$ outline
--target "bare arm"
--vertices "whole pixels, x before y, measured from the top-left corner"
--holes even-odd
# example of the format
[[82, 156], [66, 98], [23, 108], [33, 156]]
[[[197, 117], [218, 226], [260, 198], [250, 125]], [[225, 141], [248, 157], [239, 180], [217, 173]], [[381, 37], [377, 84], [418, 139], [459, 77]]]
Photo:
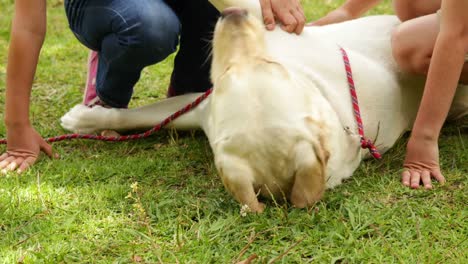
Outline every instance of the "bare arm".
[[337, 9], [332, 11], [322, 18], [314, 22], [313, 24], [318, 26], [336, 23], [342, 22], [360, 17], [366, 12], [376, 5], [381, 1], [379, 0], [347, 0], [344, 4]]
[[413, 134], [419, 136], [437, 140], [442, 126], [445, 120], [455, 93], [468, 48], [468, 17], [465, 15], [468, 10], [468, 1], [448, 1], [446, 0], [442, 2], [442, 12], [440, 33], [437, 38], [427, 78], [425, 89], [415, 124], [414, 123]]
[[468, 1], [463, 1], [443, 0], [441, 9], [442, 13], [440, 31], [437, 37], [429, 68], [428, 74], [423, 96], [413, 128], [413, 131], [407, 146], [407, 151], [404, 166], [406, 169], [402, 174], [402, 180], [405, 185], [409, 185], [413, 188], [418, 188], [421, 179], [426, 188], [432, 188], [431, 183], [431, 176], [441, 182], [446, 181], [440, 170], [438, 148], [438, 140], [441, 128], [446, 118], [456, 90], [466, 55], [468, 51], [468, 17], [465, 15], [468, 10]]
[[38, 61], [39, 54], [45, 37], [46, 27], [46, 0], [15, 0], [15, 12], [12, 25], [8, 58], [6, 86], [5, 122], [7, 130], [7, 152], [0, 156], [0, 169], [2, 172], [18, 170], [20, 172], [24, 170], [35, 162], [41, 150], [45, 151], [49, 155], [51, 155], [51, 148], [34, 129], [31, 125], [29, 117], [29, 110], [31, 89]]
[[38, 61], [39, 53], [45, 37], [46, 27], [46, 0], [40, 0], [30, 1], [28, 0], [15, 0], [15, 14], [13, 19], [8, 57], [6, 85], [6, 99], [5, 120], [6, 126], [25, 125], [29, 124], [29, 101], [32, 84]]
[[350, 14], [351, 18], [357, 18], [361, 16], [380, 2], [380, 0], [348, 0], [339, 8], [341, 8]]

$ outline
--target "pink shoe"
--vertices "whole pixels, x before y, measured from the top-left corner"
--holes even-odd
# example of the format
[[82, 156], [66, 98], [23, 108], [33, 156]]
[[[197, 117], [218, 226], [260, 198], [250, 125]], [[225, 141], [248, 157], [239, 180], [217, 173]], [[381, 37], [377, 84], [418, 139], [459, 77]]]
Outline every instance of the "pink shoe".
[[88, 71], [88, 72], [86, 84], [84, 92], [83, 103], [84, 105], [91, 106], [98, 104], [100, 104], [100, 100], [96, 92], [96, 80], [98, 64], [98, 53], [95, 51], [90, 51], [88, 59], [88, 65], [87, 63]]
[[[98, 105], [108, 108], [113, 108], [108, 105], [99, 98], [96, 91], [96, 80], [98, 65], [98, 52], [91, 50], [89, 54], [88, 61], [88, 72], [86, 84], [84, 92], [83, 103], [85, 105], [91, 107]], [[128, 108], [126, 106], [122, 108]]]

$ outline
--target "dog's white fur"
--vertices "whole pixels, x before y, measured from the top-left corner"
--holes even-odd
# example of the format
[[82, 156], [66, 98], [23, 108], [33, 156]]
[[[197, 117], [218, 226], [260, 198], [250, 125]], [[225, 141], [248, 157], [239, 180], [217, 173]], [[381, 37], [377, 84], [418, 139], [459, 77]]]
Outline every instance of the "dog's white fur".
[[[259, 19], [262, 14], [257, 0], [230, 1], [212, 0], [213, 4], [220, 10], [234, 5], [246, 8], [250, 15], [246, 17], [232, 15], [218, 22], [214, 35], [212, 68], [213, 94], [196, 108], [172, 123], [172, 127], [179, 129], [202, 128], [206, 134], [214, 153], [216, 166], [225, 186], [241, 204], [248, 205], [252, 211], [261, 212], [265, 206], [257, 200], [256, 193], [260, 192], [264, 196], [287, 197], [297, 207], [309, 206], [320, 199], [325, 188], [332, 188], [351, 176], [363, 158], [368, 157], [368, 152], [361, 149], [342, 57], [338, 45], [348, 52], [353, 70], [366, 136], [373, 139], [381, 152], [388, 150], [404, 132], [410, 129], [415, 118], [423, 86], [423, 78], [401, 73], [392, 57], [390, 42], [391, 32], [400, 23], [395, 16], [375, 16], [324, 27], [307, 27], [300, 36], [286, 33], [279, 29], [269, 32], [265, 31]], [[167, 99], [154, 104], [134, 109], [109, 109], [98, 107], [89, 108], [78, 104], [61, 119], [63, 127], [72, 131], [89, 133], [107, 129], [118, 130], [149, 128], [196, 98], [199, 94], [190, 94]], [[468, 113], [468, 87], [460, 87], [451, 110], [451, 117], [461, 117]]]

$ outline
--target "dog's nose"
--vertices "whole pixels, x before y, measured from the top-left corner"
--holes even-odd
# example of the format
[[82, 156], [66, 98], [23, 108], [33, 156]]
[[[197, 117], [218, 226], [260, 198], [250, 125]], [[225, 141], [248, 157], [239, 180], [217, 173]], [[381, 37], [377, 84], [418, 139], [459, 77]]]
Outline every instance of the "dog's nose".
[[237, 7], [230, 7], [225, 9], [224, 9], [221, 14], [221, 15], [223, 18], [231, 15], [238, 16], [246, 16], [248, 14], [247, 10]]

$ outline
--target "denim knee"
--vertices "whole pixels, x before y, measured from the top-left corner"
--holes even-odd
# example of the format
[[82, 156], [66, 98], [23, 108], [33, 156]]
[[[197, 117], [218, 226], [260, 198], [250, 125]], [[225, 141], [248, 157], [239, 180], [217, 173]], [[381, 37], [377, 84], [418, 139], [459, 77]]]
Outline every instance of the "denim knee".
[[[135, 0], [89, 1], [84, 4], [80, 1], [74, 1], [66, 0], [65, 5], [66, 11], [70, 27], [79, 40], [85, 45], [91, 49], [106, 53], [105, 57], [110, 61], [122, 56], [128, 57], [132, 61], [144, 60], [144, 65], [153, 64], [162, 60], [175, 51], [177, 46], [181, 27], [179, 19], [172, 9], [162, 0]], [[112, 44], [108, 43], [104, 46], [105, 39], [112, 39], [116, 41]]]
[[141, 24], [137, 33], [141, 39], [141, 48], [151, 52], [148, 54], [149, 58], [148, 59], [154, 63], [160, 61], [176, 51], [179, 39], [179, 35], [181, 27], [179, 20], [174, 13], [163, 13], [155, 16], [153, 12], [143, 11], [140, 15]]
[[156, 14], [150, 10], [140, 10], [139, 14], [135, 17], [133, 21], [115, 33], [119, 42], [118, 44], [124, 51], [122, 55], [128, 56], [131, 61], [139, 60], [144, 66], [153, 64], [162, 61], [168, 56], [176, 51], [179, 39], [180, 27], [180, 21], [174, 13], [160, 13]]

